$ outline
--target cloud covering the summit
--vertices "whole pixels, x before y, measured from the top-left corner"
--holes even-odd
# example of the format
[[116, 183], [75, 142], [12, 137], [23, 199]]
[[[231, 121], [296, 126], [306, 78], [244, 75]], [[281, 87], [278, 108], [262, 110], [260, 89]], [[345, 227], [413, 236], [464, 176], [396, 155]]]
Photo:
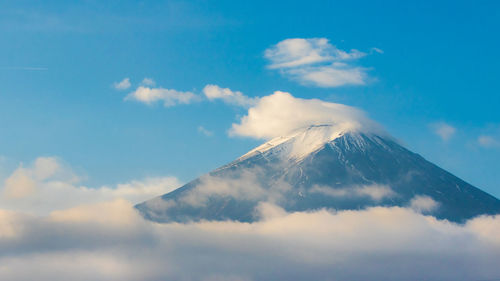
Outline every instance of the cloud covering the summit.
[[260, 98], [254, 107], [249, 108], [247, 115], [241, 118], [239, 123], [233, 123], [230, 131], [230, 135], [248, 137], [259, 139], [271, 139], [275, 137], [287, 135], [294, 130], [312, 125], [333, 125], [340, 130], [351, 130], [382, 131], [381, 126], [367, 117], [363, 111], [354, 107], [336, 103], [327, 102], [317, 99], [307, 99], [297, 98], [286, 92], [277, 91], [270, 95]]

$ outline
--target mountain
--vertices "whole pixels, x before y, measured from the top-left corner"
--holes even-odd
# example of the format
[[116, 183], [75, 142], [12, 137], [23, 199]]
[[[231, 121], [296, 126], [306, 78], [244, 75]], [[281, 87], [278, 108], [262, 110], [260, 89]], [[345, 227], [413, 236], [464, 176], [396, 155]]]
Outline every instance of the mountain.
[[261, 203], [268, 202], [278, 205], [289, 212], [313, 210], [324, 208], [340, 210], [355, 210], [375, 206], [394, 206], [409, 207], [426, 214], [456, 222], [463, 222], [468, 219], [483, 214], [500, 214], [500, 200], [469, 184], [405, 148], [387, 134], [340, 129], [332, 125], [315, 125], [298, 130], [287, 136], [276, 138], [252, 150], [238, 159], [199, 178], [167, 194], [136, 205], [136, 207], [146, 218], [157, 222], [211, 220], [236, 220], [246, 222], [256, 221], [259, 217], [258, 209]]

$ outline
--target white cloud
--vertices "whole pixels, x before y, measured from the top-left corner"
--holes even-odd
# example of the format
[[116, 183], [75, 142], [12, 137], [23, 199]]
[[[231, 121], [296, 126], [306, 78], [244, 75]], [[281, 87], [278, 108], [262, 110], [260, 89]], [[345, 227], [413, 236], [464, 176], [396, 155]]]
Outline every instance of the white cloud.
[[144, 78], [141, 83], [142, 85], [149, 86], [155, 86], [156, 83], [155, 82], [152, 78]]
[[[354, 66], [353, 62], [367, 55], [367, 54], [354, 49], [348, 52], [339, 49], [329, 43], [328, 39], [324, 38], [294, 38], [284, 40], [266, 50], [264, 55], [270, 62], [269, 68], [274, 69], [279, 69], [281, 73], [305, 85], [310, 85], [320, 87], [336, 87], [346, 85], [363, 85], [368, 81], [367, 68]], [[375, 48], [377, 52], [382, 50]]]
[[5, 185], [3, 191], [3, 195], [7, 198], [21, 198], [29, 196], [34, 193], [36, 185], [35, 181], [32, 179], [25, 169], [19, 168], [5, 181]]
[[429, 196], [421, 195], [417, 195], [410, 201], [410, 205], [409, 207], [418, 212], [427, 213], [429, 213], [435, 210], [439, 207], [439, 203], [430, 197]]
[[363, 85], [367, 79], [366, 69], [359, 67], [352, 67], [343, 63], [335, 63], [329, 66], [307, 67], [298, 68], [287, 71], [296, 78], [300, 82], [305, 85], [314, 85], [320, 87], [336, 87], [348, 84], [353, 85]]
[[264, 171], [257, 169], [248, 169], [239, 174], [229, 174], [222, 177], [207, 175], [200, 177], [201, 182], [193, 189], [188, 192], [183, 196], [179, 198], [178, 202], [185, 203], [197, 207], [204, 206], [211, 196], [230, 197], [238, 200], [261, 201], [271, 202], [275, 203], [281, 200], [283, 194], [291, 189], [290, 185], [281, 181], [277, 181], [269, 185], [269, 188], [263, 187], [260, 183], [259, 179]]
[[114, 88], [118, 90], [125, 90], [131, 87], [130, 79], [128, 78], [124, 78], [123, 80], [119, 82], [115, 82], [113, 85]]
[[440, 137], [445, 142], [451, 139], [452, 137], [456, 132], [456, 128], [444, 122], [437, 122], [439, 123], [435, 123], [431, 124], [431, 127], [434, 133]]
[[[0, 280], [126, 280], [322, 280], [332, 275], [341, 280], [477, 280], [498, 278], [498, 261], [500, 257], [500, 216], [484, 216], [472, 219], [461, 225], [419, 214], [434, 209], [435, 201], [421, 196], [415, 197], [409, 208], [391, 207], [378, 207], [354, 211], [333, 211], [323, 210], [289, 213], [273, 203], [280, 201], [280, 194], [288, 190], [286, 186], [274, 185], [278, 189], [264, 190], [258, 183], [258, 170], [222, 182], [216, 177], [203, 177], [203, 191], [184, 199], [193, 204], [202, 204], [213, 194], [249, 199], [268, 199], [255, 208], [261, 220], [251, 223], [228, 221], [205, 221], [184, 224], [176, 223], [159, 224], [143, 220], [130, 202], [141, 197], [170, 191], [179, 182], [172, 178], [155, 179], [119, 185], [114, 188], [102, 187], [93, 190], [76, 186], [75, 175], [57, 158], [45, 157], [19, 167], [12, 175], [20, 172], [34, 182], [34, 190], [26, 197], [0, 199], [1, 208], [8, 208], [12, 199], [16, 211], [0, 209]], [[368, 196], [376, 201], [392, 195], [392, 190], [385, 186], [354, 187], [355, 196]], [[25, 214], [21, 202], [28, 199], [34, 215]], [[53, 207], [42, 213], [36, 205], [42, 202]]]
[[198, 130], [198, 132], [208, 137], [212, 136], [214, 135], [213, 131], [211, 131], [207, 129], [202, 126], [199, 126], [197, 130]]
[[383, 50], [379, 48], [374, 47], [370, 49], [372, 50], [372, 51], [380, 54], [384, 54], [384, 51]]
[[1, 195], [1, 196], [11, 200], [19, 199], [33, 196], [37, 191], [37, 185], [41, 182], [48, 181], [56, 179], [56, 181], [61, 182], [63, 181], [70, 184], [78, 180], [78, 178], [70, 171], [61, 165], [60, 161], [53, 157], [39, 157], [34, 161], [32, 165], [26, 168], [22, 164], [5, 180]]
[[325, 211], [287, 213], [278, 207], [268, 204], [259, 207], [264, 219], [256, 223], [213, 222], [158, 224], [142, 220], [127, 201], [117, 200], [109, 202], [83, 206], [56, 212], [46, 217], [28, 216], [0, 210], [0, 280], [122, 280], [126, 281], [145, 280], [323, 280], [334, 275], [337, 280], [486, 280], [498, 278], [498, 262], [500, 255], [500, 216], [474, 218], [462, 226], [419, 214], [409, 209], [378, 207], [360, 211], [329, 212]]
[[485, 135], [480, 135], [477, 140], [479, 145], [483, 147], [490, 148], [499, 148], [500, 146], [500, 141], [491, 136]]
[[204, 87], [203, 92], [209, 100], [221, 99], [226, 103], [244, 107], [249, 107], [253, 105], [257, 102], [257, 98], [251, 98], [245, 95], [239, 91], [233, 91], [228, 88], [222, 88], [216, 85], [209, 84]]
[[360, 52], [357, 50], [351, 50], [350, 52], [346, 52], [337, 48], [329, 43], [328, 39], [324, 38], [310, 38], [308, 39], [298, 38], [284, 40], [273, 46], [265, 51], [265, 57], [271, 61], [270, 68], [288, 68], [312, 64], [326, 61], [329, 62], [333, 61], [359, 59], [367, 54]]
[[104, 186], [93, 188], [77, 184], [80, 180], [72, 171], [59, 160], [53, 157], [39, 157], [32, 164], [27, 166], [21, 165], [5, 180], [3, 186], [0, 183], [0, 206], [5, 209], [15, 210], [24, 212], [41, 214], [50, 212], [54, 210], [68, 208], [75, 205], [99, 202], [122, 198], [134, 203], [137, 203], [168, 192], [181, 185], [179, 181], [174, 177], [147, 178], [141, 181], [133, 181], [123, 184], [119, 184], [113, 187]]
[[315, 193], [320, 193], [328, 196], [335, 197], [368, 197], [375, 201], [379, 201], [383, 199], [395, 196], [396, 194], [389, 186], [381, 185], [368, 185], [364, 186], [355, 186], [344, 188], [334, 188], [323, 186], [315, 186], [311, 188], [310, 192]]
[[367, 118], [364, 112], [356, 108], [340, 104], [326, 102], [316, 99], [307, 99], [295, 98], [291, 94], [278, 91], [271, 95], [260, 98], [256, 105], [248, 110], [248, 114], [240, 119], [240, 124], [233, 124], [229, 134], [233, 135], [264, 139], [269, 139], [280, 136], [284, 136], [297, 129], [312, 125], [321, 125], [328, 124], [333, 125], [338, 129], [350, 130], [361, 129], [368, 131], [377, 131], [381, 130], [379, 125]]
[[144, 103], [150, 105], [157, 102], [162, 102], [165, 107], [173, 106], [179, 104], [189, 104], [195, 101], [199, 101], [199, 96], [191, 92], [184, 92], [171, 89], [159, 88], [152, 88], [143, 86], [139, 86], [135, 91], [129, 94], [125, 98], [125, 100], [132, 100]]

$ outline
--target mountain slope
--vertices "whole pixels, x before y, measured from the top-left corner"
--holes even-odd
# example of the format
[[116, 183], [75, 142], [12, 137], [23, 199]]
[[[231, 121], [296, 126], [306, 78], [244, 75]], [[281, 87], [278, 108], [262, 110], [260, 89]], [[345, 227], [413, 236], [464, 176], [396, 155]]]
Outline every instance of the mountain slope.
[[258, 147], [236, 160], [169, 193], [137, 205], [136, 208], [147, 218], [158, 222], [201, 220], [226, 220], [253, 221], [259, 218], [258, 208], [262, 202], [268, 202], [278, 205], [290, 212], [330, 208], [339, 210], [358, 209], [374, 206], [400, 206], [413, 208], [418, 211], [449, 220], [459, 222], [481, 214], [500, 214], [500, 200], [467, 183], [401, 146], [391, 138], [384, 135], [365, 132], [340, 130], [333, 125], [320, 125], [298, 130], [287, 136], [274, 139]]

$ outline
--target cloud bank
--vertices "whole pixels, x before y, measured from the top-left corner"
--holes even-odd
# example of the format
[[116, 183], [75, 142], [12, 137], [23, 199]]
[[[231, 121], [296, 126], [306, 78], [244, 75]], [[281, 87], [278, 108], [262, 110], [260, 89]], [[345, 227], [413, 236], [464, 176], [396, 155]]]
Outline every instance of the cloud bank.
[[307, 99], [295, 98], [289, 93], [277, 91], [274, 94], [260, 98], [255, 105], [248, 110], [248, 114], [242, 117], [239, 123], [233, 123], [230, 132], [231, 135], [249, 137], [260, 139], [271, 139], [275, 137], [287, 135], [296, 129], [312, 125], [322, 125], [326, 124], [333, 125], [340, 129], [351, 130], [365, 130], [369, 131], [374, 130], [378, 131], [382, 128], [373, 121], [366, 117], [365, 113], [359, 109], [341, 104], [326, 102], [316, 99]]
[[[288, 213], [276, 204], [287, 190], [286, 185], [277, 184], [270, 190], [264, 190], [257, 184], [249, 187], [248, 182], [259, 182], [254, 172], [224, 181], [215, 177], [203, 177], [199, 192], [189, 194], [182, 199], [193, 205], [202, 205], [213, 194], [242, 198], [267, 199], [254, 209], [260, 220], [251, 224], [231, 221], [203, 221], [195, 223], [175, 223], [159, 224], [144, 220], [133, 207], [131, 201], [153, 193], [165, 193], [177, 182], [173, 179], [156, 179], [130, 183], [110, 188], [104, 187], [93, 189], [77, 186], [78, 177], [57, 158], [47, 157], [37, 159], [29, 165], [21, 165], [9, 175], [2, 188], [0, 215], [0, 280], [127, 280], [329, 280], [333, 276], [338, 280], [477, 280], [498, 278], [500, 274], [497, 262], [500, 258], [500, 215], [478, 217], [460, 225], [426, 216], [419, 212], [435, 208], [429, 198], [417, 197], [408, 208], [394, 207], [380, 207], [351, 211], [319, 210], [307, 212]], [[339, 194], [319, 189], [328, 196], [365, 196], [375, 200], [393, 196], [395, 192], [386, 186], [361, 186]]]
[[268, 67], [271, 69], [278, 69], [285, 76], [297, 81], [302, 84], [320, 87], [335, 87], [347, 85], [363, 85], [368, 81], [367, 68], [356, 66], [354, 62], [367, 55], [367, 54], [354, 49], [347, 51], [342, 50], [329, 43], [329, 40], [325, 38], [293, 38], [284, 40], [272, 46], [265, 51], [264, 56], [270, 63]]
[[377, 207], [365, 210], [336, 212], [325, 210], [303, 213], [287, 213], [270, 204], [259, 206], [263, 219], [257, 223], [215, 222], [157, 224], [144, 221], [126, 200], [114, 201], [81, 206], [55, 212], [45, 217], [38, 217], [0, 210], [0, 280], [236, 280], [332, 280], [372, 280], [477, 280], [497, 278], [500, 273], [497, 262], [500, 258], [500, 217], [480, 217], [469, 221], [463, 226], [421, 215], [409, 209]]
[[0, 204], [1, 208], [36, 214], [47, 214], [54, 210], [69, 208], [76, 205], [93, 203], [112, 200], [120, 198], [133, 203], [137, 203], [171, 191], [181, 185], [178, 179], [174, 177], [147, 178], [140, 181], [132, 181], [114, 186], [88, 187], [78, 184], [81, 180], [70, 168], [55, 157], [39, 157], [29, 165], [21, 165], [8, 176], [0, 186]]

